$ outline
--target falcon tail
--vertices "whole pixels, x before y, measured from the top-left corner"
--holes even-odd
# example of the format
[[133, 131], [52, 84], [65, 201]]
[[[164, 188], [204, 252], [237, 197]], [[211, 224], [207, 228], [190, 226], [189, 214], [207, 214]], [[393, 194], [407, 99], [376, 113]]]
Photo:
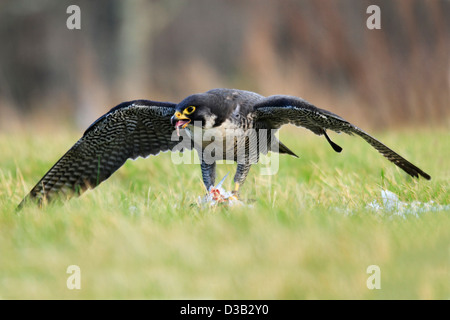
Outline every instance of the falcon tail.
[[299, 156], [297, 155], [287, 147], [280, 141], [279, 142], [279, 147], [278, 152], [284, 154], [288, 154], [295, 157], [299, 158]]

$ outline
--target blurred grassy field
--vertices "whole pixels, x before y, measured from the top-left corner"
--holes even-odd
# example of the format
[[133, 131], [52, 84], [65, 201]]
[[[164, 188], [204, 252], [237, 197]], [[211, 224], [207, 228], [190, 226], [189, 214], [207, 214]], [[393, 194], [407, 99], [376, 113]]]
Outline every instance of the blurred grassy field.
[[[281, 133], [282, 141], [299, 155], [299, 159], [281, 155], [279, 172], [273, 176], [260, 176], [261, 165], [254, 166], [242, 191], [242, 197], [250, 206], [202, 208], [197, 205], [197, 197], [203, 193], [199, 165], [172, 165], [170, 153], [129, 162], [106, 182], [80, 197], [64, 203], [54, 203], [43, 209], [28, 206], [16, 214], [15, 208], [25, 194], [68, 148], [79, 138], [81, 133], [35, 134], [31, 131], [18, 134], [0, 134], [0, 299], [71, 299], [92, 298], [137, 299], [141, 298], [158, 299], [444, 299], [450, 298], [450, 211], [428, 212], [402, 218], [389, 211], [374, 212], [365, 207], [374, 200], [381, 202], [380, 190], [387, 189], [399, 195], [401, 201], [435, 202], [442, 205], [450, 203], [450, 133], [448, 129], [404, 130], [374, 135], [432, 176], [432, 181], [410, 179], [359, 138], [333, 134], [331, 138], [345, 149], [341, 154], [336, 154], [324, 139], [302, 129], [289, 128]], [[69, 290], [66, 285], [68, 265], [78, 265], [81, 269], [81, 290]], [[369, 290], [366, 285], [368, 265], [378, 265], [381, 270], [381, 290]], [[232, 165], [218, 166], [218, 178], [235, 169]], [[232, 179], [228, 178], [225, 186], [230, 189]]]

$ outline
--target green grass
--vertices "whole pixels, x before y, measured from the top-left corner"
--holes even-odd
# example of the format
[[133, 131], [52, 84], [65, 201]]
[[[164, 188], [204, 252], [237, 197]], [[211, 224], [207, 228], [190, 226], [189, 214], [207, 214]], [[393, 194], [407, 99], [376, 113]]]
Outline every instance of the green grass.
[[[0, 134], [0, 299], [64, 299], [99, 298], [130, 299], [134, 298], [165, 299], [448, 299], [450, 295], [450, 211], [420, 213], [418, 217], [410, 216], [400, 217], [389, 211], [374, 212], [365, 206], [375, 200], [381, 202], [380, 190], [387, 189], [399, 195], [401, 201], [435, 202], [442, 205], [450, 203], [450, 133], [448, 129], [408, 130], [374, 135], [430, 174], [432, 181], [411, 179], [386, 160], [361, 139], [342, 135], [332, 135], [333, 139], [345, 149], [341, 154], [336, 154], [324, 139], [304, 130], [288, 128], [281, 133], [282, 141], [301, 157], [280, 156], [279, 172], [273, 176], [260, 176], [261, 165], [254, 166], [241, 192], [247, 206], [202, 208], [197, 205], [197, 197], [203, 193], [199, 165], [172, 165], [170, 153], [129, 162], [108, 180], [98, 187], [71, 201], [54, 203], [42, 209], [30, 206], [17, 213], [15, 208], [25, 194], [68, 148], [79, 138], [79, 133], [44, 134]], [[66, 285], [68, 265], [78, 265], [81, 269], [81, 290], [69, 290]], [[368, 265], [378, 265], [381, 270], [381, 289], [369, 290], [366, 285]], [[218, 166], [218, 178], [235, 169], [233, 165]], [[227, 178], [226, 187], [232, 188], [231, 179]]]

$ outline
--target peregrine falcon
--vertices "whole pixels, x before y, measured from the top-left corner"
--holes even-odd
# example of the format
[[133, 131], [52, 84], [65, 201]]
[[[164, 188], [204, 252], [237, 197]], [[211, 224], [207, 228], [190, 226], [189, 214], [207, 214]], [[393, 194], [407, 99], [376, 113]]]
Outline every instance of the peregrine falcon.
[[[413, 177], [421, 176], [429, 180], [430, 176], [419, 168], [364, 131], [335, 114], [323, 109], [319, 109], [305, 100], [294, 96], [278, 95], [266, 97], [253, 92], [234, 89], [215, 89], [202, 93], [190, 95], [178, 104], [145, 100], [138, 100], [121, 103], [99, 118], [85, 131], [83, 135], [56, 163], [32, 189], [19, 206], [30, 199], [41, 203], [62, 195], [66, 197], [80, 194], [88, 188], [94, 188], [108, 178], [130, 158], [145, 157], [167, 151], [196, 150], [201, 161], [200, 165], [204, 184], [208, 191], [215, 185], [216, 160], [231, 160], [238, 163], [234, 179], [234, 194], [238, 194], [239, 188], [245, 181], [252, 164], [258, 162], [260, 153], [265, 154], [270, 151], [296, 156], [294, 152], [285, 146], [275, 135], [276, 131], [286, 124], [291, 124], [308, 129], [319, 136], [323, 135], [336, 152], [341, 152], [342, 148], [332, 141], [327, 134], [327, 130], [360, 136], [385, 157]], [[195, 135], [195, 131], [200, 132], [200, 140]]]

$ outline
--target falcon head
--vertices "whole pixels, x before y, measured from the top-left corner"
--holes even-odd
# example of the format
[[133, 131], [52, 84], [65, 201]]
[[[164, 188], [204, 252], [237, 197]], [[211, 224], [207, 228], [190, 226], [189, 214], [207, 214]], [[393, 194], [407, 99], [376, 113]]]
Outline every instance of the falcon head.
[[175, 113], [171, 118], [171, 122], [177, 130], [184, 129], [189, 125], [199, 126], [204, 129], [210, 128], [215, 125], [215, 120], [217, 116], [212, 113], [209, 106], [214, 105], [213, 97], [209, 95], [205, 94], [195, 94], [188, 97], [179, 103], [176, 107]]

